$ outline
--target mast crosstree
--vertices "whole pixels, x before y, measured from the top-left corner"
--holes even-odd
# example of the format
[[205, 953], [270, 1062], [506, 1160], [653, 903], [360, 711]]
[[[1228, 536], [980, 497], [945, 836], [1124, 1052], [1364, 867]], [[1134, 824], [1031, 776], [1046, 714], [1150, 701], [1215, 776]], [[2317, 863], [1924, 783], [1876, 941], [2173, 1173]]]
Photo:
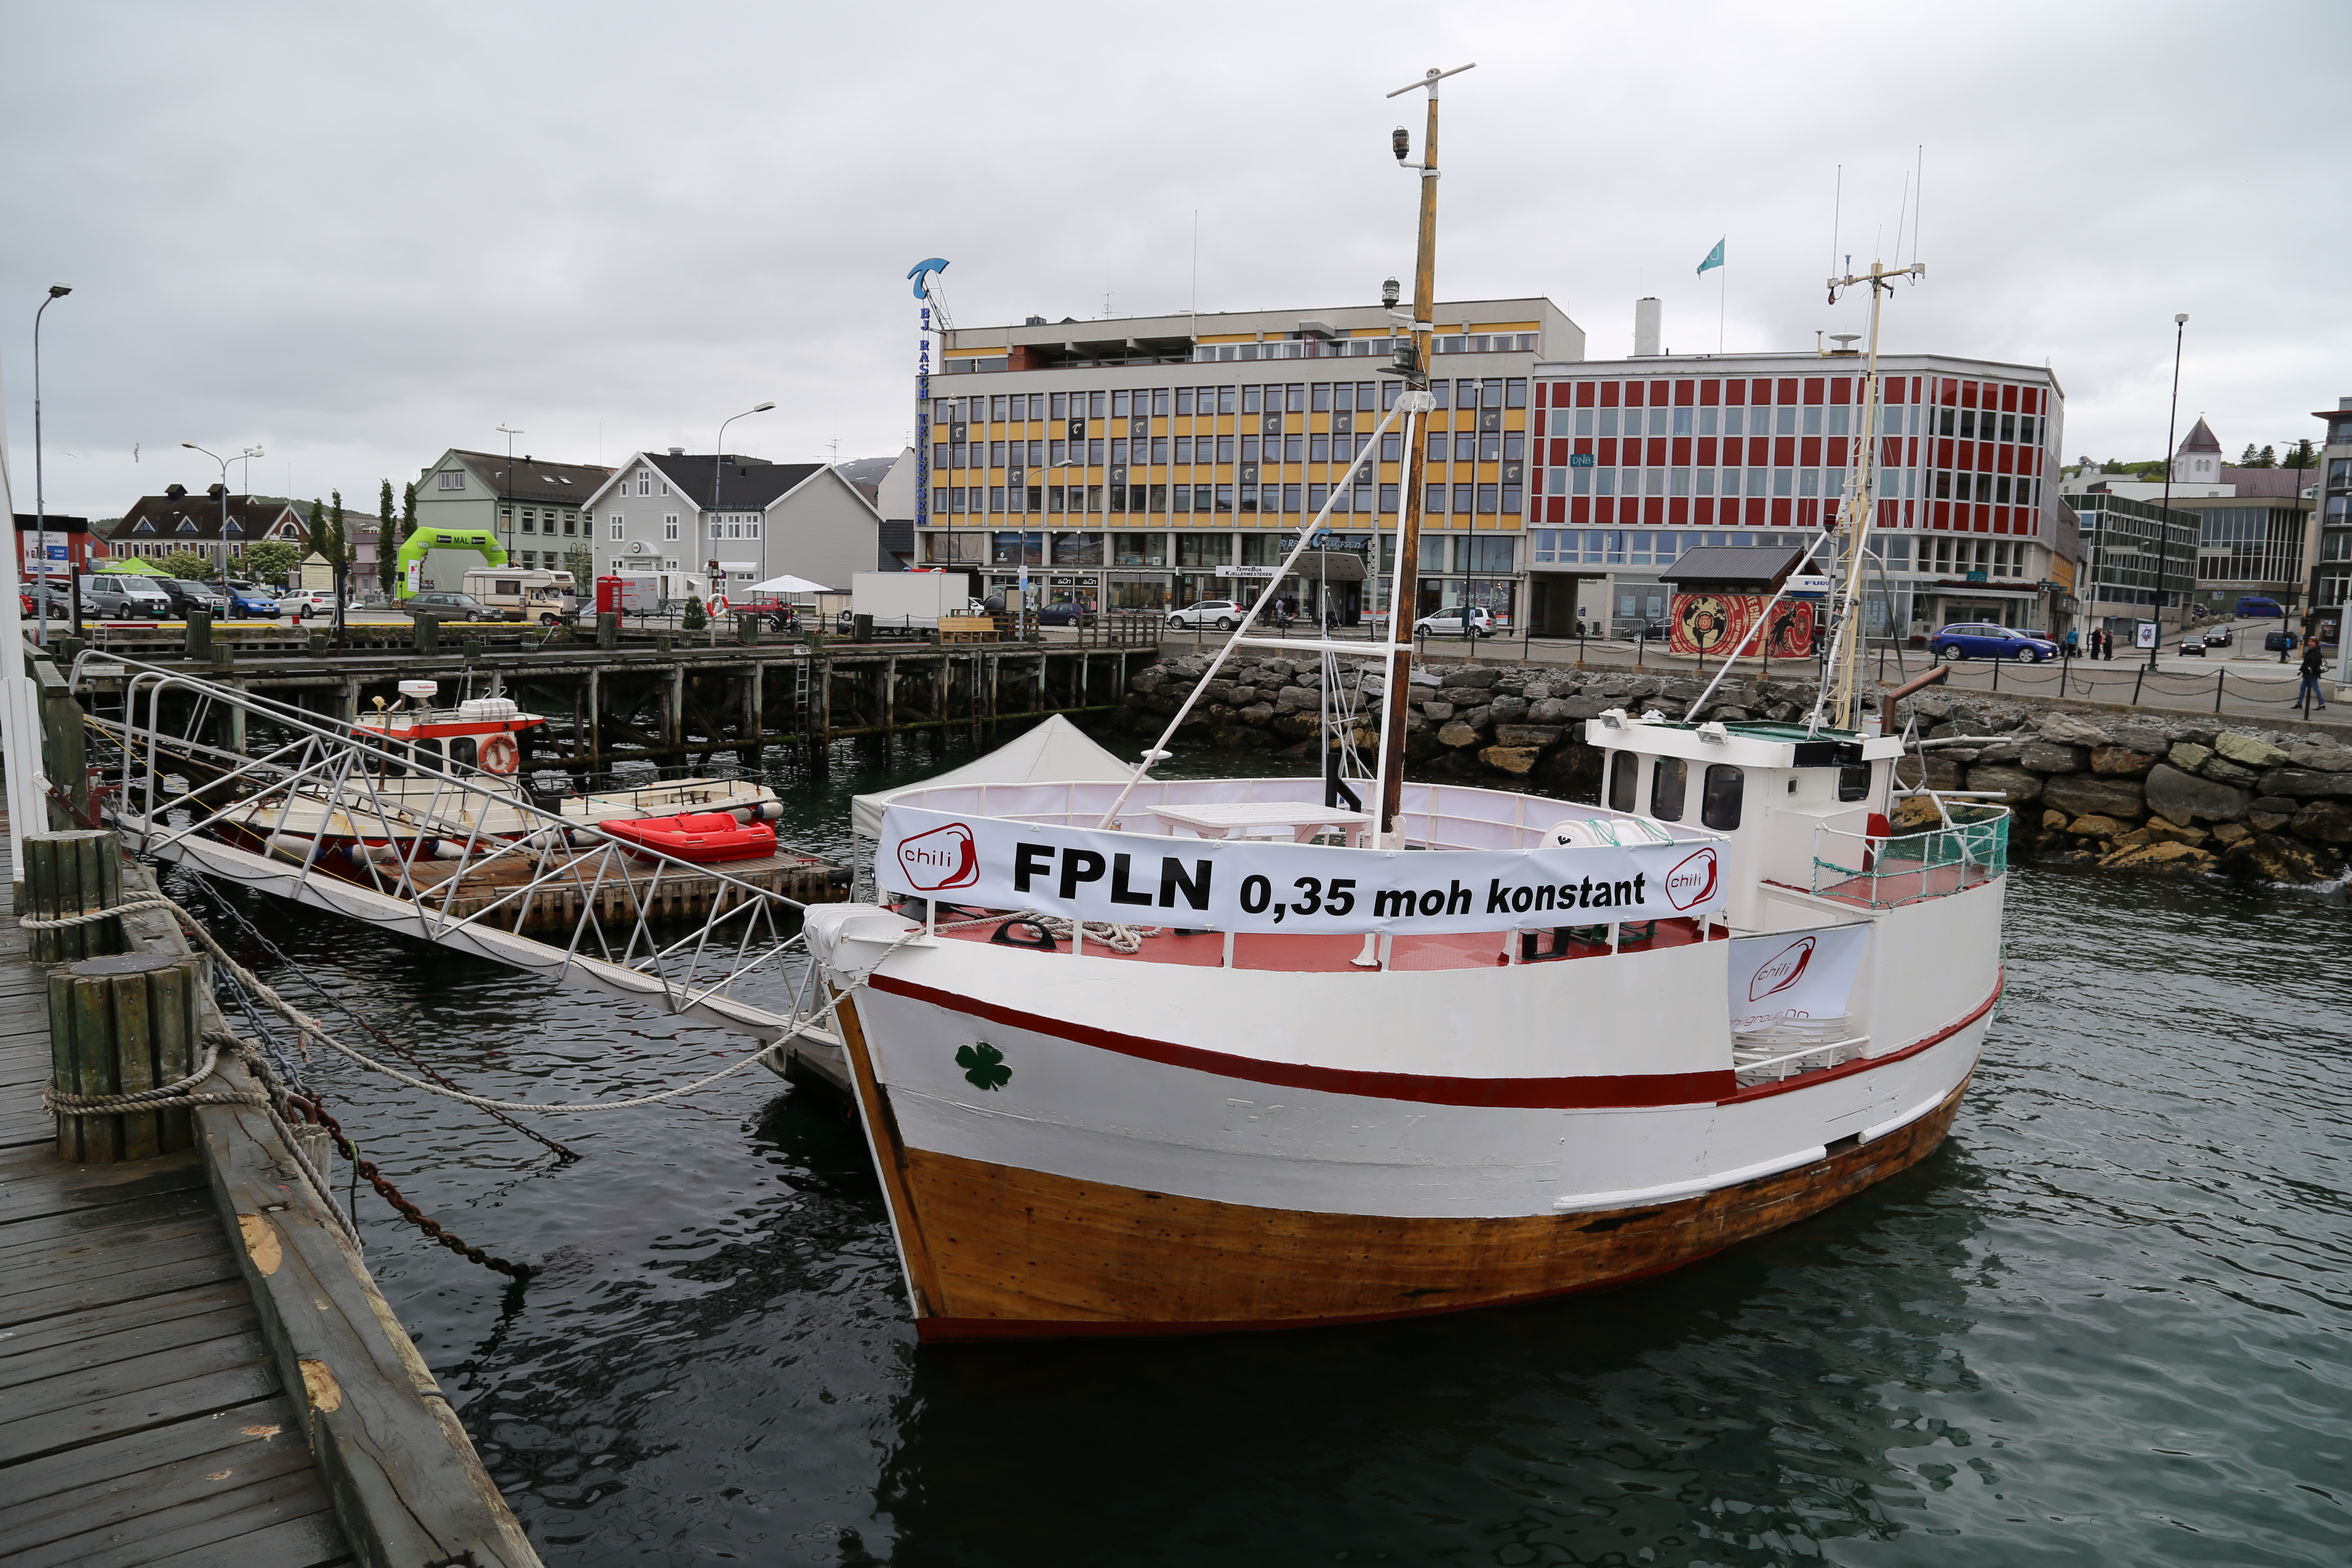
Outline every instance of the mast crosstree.
[[1850, 451], [1850, 463], [1833, 547], [1836, 571], [1830, 613], [1833, 632], [1822, 680], [1809, 722], [1809, 731], [1818, 731], [1826, 721], [1833, 729], [1852, 731], [1856, 723], [1864, 617], [1861, 616], [1868, 535], [1876, 509], [1875, 482], [1882, 454], [1882, 390], [1878, 364], [1882, 299], [1893, 292], [1895, 279], [1925, 278], [1924, 262], [1891, 269], [1874, 259], [1867, 270], [1828, 279], [1829, 300], [1834, 305], [1843, 291], [1867, 286], [1871, 291], [1864, 405]]

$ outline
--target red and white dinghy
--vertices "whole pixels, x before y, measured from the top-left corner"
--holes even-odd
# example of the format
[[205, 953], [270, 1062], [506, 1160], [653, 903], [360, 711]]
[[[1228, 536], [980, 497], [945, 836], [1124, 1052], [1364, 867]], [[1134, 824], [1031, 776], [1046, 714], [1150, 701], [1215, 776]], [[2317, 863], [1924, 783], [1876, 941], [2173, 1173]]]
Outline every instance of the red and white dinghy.
[[842, 1032], [924, 1338], [1188, 1331], [1331, 1323], [1461, 1309], [1604, 1286], [1680, 1266], [1826, 1207], [1930, 1153], [1948, 1129], [1997, 999], [2007, 819], [2000, 807], [1958, 807], [1953, 827], [1869, 841], [1872, 814], [1886, 811], [1898, 741], [1766, 724], [1695, 727], [1610, 716], [1589, 737], [1612, 752], [1611, 810], [1483, 788], [1405, 785], [1399, 847], [1363, 848], [1364, 814], [1326, 806], [1322, 780], [1147, 782], [1126, 795], [1113, 831], [1094, 827], [1121, 789], [1096, 783], [911, 789], [888, 797], [876, 875], [896, 903], [812, 909], [811, 944], [840, 994]]
[[777, 837], [772, 824], [755, 817], [748, 821], [722, 812], [604, 821], [597, 826], [604, 835], [629, 846], [656, 851], [674, 858], [698, 864], [713, 864], [769, 857], [776, 854]]

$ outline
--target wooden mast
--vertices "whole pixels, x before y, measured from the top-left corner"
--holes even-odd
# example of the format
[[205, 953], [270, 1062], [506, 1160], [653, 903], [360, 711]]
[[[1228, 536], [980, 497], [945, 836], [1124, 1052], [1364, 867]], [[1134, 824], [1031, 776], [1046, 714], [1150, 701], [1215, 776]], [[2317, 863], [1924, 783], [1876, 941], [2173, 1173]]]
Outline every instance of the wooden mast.
[[[1420, 179], [1419, 223], [1409, 363], [1402, 355], [1396, 371], [1407, 379], [1406, 452], [1398, 550], [1392, 579], [1388, 623], [1390, 645], [1381, 795], [1375, 828], [1384, 843], [1397, 829], [1403, 778], [1405, 737], [1412, 696], [1412, 626], [1418, 600], [1418, 563], [1427, 442], [1412, 414], [1429, 408], [1428, 386], [1433, 330], [1433, 288], [1438, 169], [1439, 81], [1473, 67], [1467, 65], [1447, 71], [1430, 67], [1423, 79], [1388, 94], [1391, 98], [1415, 89], [1428, 92], [1423, 163], [1403, 165]], [[1402, 163], [1406, 156], [1405, 132], [1400, 127], [1394, 152]]]

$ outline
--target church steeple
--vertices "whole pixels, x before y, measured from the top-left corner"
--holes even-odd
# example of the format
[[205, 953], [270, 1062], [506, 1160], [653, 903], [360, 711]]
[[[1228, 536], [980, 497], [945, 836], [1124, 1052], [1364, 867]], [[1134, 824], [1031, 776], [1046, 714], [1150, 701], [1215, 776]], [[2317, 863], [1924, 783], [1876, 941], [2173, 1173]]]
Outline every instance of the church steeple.
[[2217, 483], [2221, 481], [2222, 447], [2201, 415], [2171, 459], [2173, 482]]

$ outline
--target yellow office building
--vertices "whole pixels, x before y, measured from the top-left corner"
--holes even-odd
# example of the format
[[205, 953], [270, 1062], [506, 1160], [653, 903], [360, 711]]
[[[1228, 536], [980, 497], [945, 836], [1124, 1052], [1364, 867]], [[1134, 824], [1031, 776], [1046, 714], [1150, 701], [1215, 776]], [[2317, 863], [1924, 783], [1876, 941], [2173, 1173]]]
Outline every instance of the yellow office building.
[[[1265, 311], [1118, 319], [960, 330], [942, 334], [929, 416], [929, 481], [918, 549], [921, 564], [969, 570], [984, 593], [1015, 586], [1025, 566], [1034, 605], [1066, 601], [1118, 608], [1165, 609], [1213, 598], [1253, 599], [1366, 446], [1403, 384], [1389, 374], [1399, 326], [1373, 305], [1312, 313]], [[1583, 331], [1547, 299], [1442, 303], [1430, 378], [1439, 407], [1421, 436], [1429, 444], [1418, 613], [1466, 601], [1511, 615], [1523, 596], [1533, 365], [1583, 358]], [[1333, 507], [1309, 582], [1284, 585], [1308, 613], [1318, 594], [1343, 623], [1377, 608], [1369, 582], [1377, 539], [1391, 561], [1405, 467], [1400, 419]]]

